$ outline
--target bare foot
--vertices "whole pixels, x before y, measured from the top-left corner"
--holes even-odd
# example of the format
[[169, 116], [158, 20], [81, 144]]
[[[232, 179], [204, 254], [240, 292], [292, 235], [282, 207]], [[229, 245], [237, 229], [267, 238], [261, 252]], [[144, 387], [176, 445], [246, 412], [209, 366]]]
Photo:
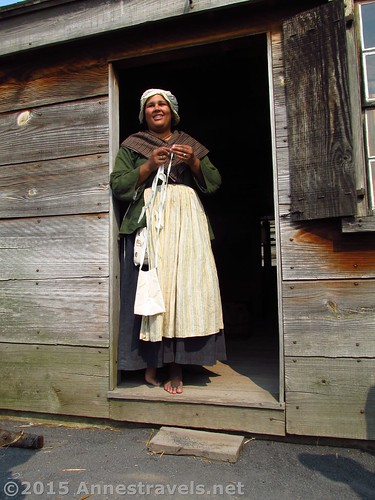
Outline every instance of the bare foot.
[[180, 394], [183, 392], [182, 371], [181, 366], [175, 363], [171, 363], [169, 373], [170, 371], [170, 380], [167, 381], [164, 386], [164, 389], [171, 394]]
[[145, 371], [145, 380], [147, 384], [154, 386], [160, 386], [160, 382], [156, 377], [156, 368], [152, 367], [148, 367]]

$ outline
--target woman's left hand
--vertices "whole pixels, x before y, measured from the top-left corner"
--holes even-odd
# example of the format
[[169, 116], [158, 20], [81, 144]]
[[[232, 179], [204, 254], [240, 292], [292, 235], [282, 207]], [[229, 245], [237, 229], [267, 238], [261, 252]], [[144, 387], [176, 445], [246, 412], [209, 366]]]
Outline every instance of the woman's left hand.
[[193, 165], [196, 159], [192, 147], [188, 145], [184, 145], [174, 144], [171, 148], [172, 151], [176, 157], [185, 163], [189, 165]]
[[175, 144], [171, 146], [171, 150], [176, 157], [188, 165], [191, 171], [201, 184], [204, 185], [204, 178], [200, 166], [200, 161], [198, 157], [194, 154], [192, 146], [187, 145], [183, 145]]

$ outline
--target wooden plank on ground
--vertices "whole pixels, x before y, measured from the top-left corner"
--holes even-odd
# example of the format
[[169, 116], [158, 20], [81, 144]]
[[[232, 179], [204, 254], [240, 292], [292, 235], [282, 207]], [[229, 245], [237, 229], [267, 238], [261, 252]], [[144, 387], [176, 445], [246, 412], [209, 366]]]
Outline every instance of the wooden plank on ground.
[[233, 435], [229, 434], [211, 432], [174, 427], [167, 427], [163, 426], [153, 438], [149, 441], [148, 450], [164, 454], [179, 455], [187, 455], [207, 458], [208, 459], [234, 463], [237, 462], [245, 440], [244, 436]]
[[343, 359], [288, 357], [285, 360], [286, 388], [286, 406], [287, 434], [375, 440], [375, 359]]
[[104, 153], [70, 158], [66, 158], [13, 165], [3, 165], [0, 170], [0, 218], [12, 218], [87, 213], [105, 212], [109, 210], [109, 163], [108, 154]]
[[22, 163], [99, 153], [108, 152], [108, 97], [72, 102], [67, 102], [56, 105], [29, 109], [15, 113], [4, 114], [0, 122], [0, 165]]
[[361, 358], [375, 358], [375, 280], [321, 280], [317, 281], [303, 281], [283, 282], [283, 295], [285, 354], [289, 356], [322, 356], [335, 358], [340, 357]]
[[108, 234], [109, 218], [108, 214], [92, 214], [88, 215], [75, 215], [56, 217], [47, 217], [12, 219], [6, 219], [0, 220], [0, 261], [2, 265], [0, 280], [32, 279], [37, 280], [60, 278], [101, 277], [108, 277]]
[[108, 384], [109, 360], [109, 350], [104, 348], [92, 348], [84, 347], [8, 344], [0, 343], [0, 380], [7, 382], [0, 384], [0, 400], [2, 409], [38, 412], [65, 415], [76, 415], [100, 418], [108, 418], [108, 401], [106, 395]]

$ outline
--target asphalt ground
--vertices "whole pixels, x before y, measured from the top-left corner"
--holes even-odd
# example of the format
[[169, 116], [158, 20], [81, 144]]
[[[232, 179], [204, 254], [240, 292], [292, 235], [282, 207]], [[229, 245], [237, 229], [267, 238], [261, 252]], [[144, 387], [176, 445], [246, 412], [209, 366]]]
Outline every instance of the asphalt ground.
[[181, 456], [150, 452], [147, 446], [150, 440], [158, 431], [158, 427], [125, 424], [107, 425], [38, 422], [25, 419], [17, 420], [0, 417], [0, 429], [42, 435], [44, 439], [44, 446], [38, 450], [10, 446], [0, 448], [0, 499], [66, 500], [70, 499], [113, 500], [130, 498], [149, 499], [159, 498], [182, 499], [190, 498], [203, 499], [219, 498], [226, 499], [276, 500], [375, 499], [375, 447], [354, 447], [288, 442], [245, 435], [245, 444], [236, 463], [209, 460], [192, 456]]

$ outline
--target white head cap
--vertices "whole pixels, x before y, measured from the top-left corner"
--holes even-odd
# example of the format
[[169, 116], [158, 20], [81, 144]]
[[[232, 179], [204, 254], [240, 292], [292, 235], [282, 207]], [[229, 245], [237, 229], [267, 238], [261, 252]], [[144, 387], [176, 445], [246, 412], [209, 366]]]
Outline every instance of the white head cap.
[[161, 89], [147, 89], [142, 95], [140, 101], [140, 108], [139, 119], [140, 123], [143, 123], [144, 115], [144, 107], [147, 100], [151, 97], [155, 95], [162, 95], [169, 104], [173, 115], [172, 118], [172, 124], [176, 125], [180, 122], [180, 118], [178, 112], [178, 103], [176, 98], [170, 91]]

